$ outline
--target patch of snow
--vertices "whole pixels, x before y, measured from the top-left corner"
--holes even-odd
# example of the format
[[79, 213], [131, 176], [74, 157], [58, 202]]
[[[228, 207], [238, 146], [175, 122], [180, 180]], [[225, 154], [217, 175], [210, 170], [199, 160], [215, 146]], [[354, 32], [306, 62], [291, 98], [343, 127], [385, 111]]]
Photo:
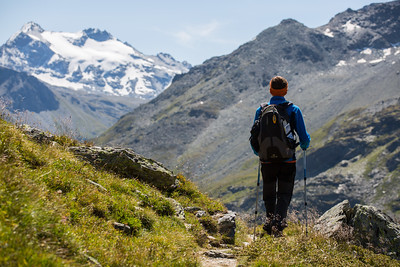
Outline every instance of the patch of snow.
[[336, 66], [341, 67], [342, 66], [346, 66], [347, 65], [346, 61], [342, 60], [341, 61], [340, 60]]
[[370, 55], [372, 54], [372, 50], [369, 48], [364, 49], [361, 53], [361, 54]]
[[332, 31], [331, 33], [331, 30], [328, 28], [324, 31], [324, 35], [329, 36], [327, 37], [332, 37], [333, 39], [334, 35]]
[[48, 64], [50, 64], [54, 62], [56, 62], [61, 59], [60, 55], [56, 54], [54, 54], [50, 60], [49, 59]]
[[391, 56], [391, 48], [388, 48], [383, 50], [384, 56], [385, 57], [389, 56], [390, 54]]
[[347, 190], [347, 186], [344, 184], [339, 184], [338, 186], [334, 191], [334, 193], [338, 194], [345, 193]]
[[113, 88], [108, 84], [106, 82], [106, 85], [104, 87], [104, 92], [111, 94], [114, 94]]
[[137, 83], [134, 92], [138, 95], [146, 95], [153, 92], [154, 91], [148, 88], [151, 87], [151, 82], [145, 79], [139, 79]]
[[360, 59], [356, 62], [359, 63], [365, 63], [368, 62], [364, 59]]
[[57, 86], [70, 88], [74, 90], [80, 90], [84, 89], [84, 88], [83, 84], [71, 82], [65, 79], [56, 78], [48, 72], [44, 73], [36, 74], [32, 74], [32, 75], [40, 80], [45, 81], [50, 84]]
[[370, 64], [376, 64], [381, 62], [385, 60], [382, 58], [378, 59], [369, 61]]
[[350, 19], [349, 21], [347, 21], [345, 25], [341, 26], [344, 28], [345, 32], [350, 33], [352, 33], [358, 29], [362, 29], [361, 28], [359, 25], [355, 24], [352, 23]]

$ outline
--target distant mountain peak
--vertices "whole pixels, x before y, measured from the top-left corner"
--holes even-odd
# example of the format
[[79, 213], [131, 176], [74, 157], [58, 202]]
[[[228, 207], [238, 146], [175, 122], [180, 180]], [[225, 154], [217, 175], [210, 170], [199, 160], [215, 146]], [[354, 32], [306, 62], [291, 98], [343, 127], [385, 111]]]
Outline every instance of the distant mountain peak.
[[44, 31], [40, 25], [32, 21], [23, 25], [22, 29], [21, 27], [21, 32], [25, 33], [36, 32], [40, 33], [44, 32]]
[[294, 19], [288, 18], [290, 19], [284, 19], [279, 23], [282, 25], [298, 24], [303, 24]]
[[88, 37], [94, 40], [101, 42], [113, 39], [113, 36], [109, 33], [106, 31], [102, 31], [98, 29], [93, 28], [89, 28], [82, 31]]

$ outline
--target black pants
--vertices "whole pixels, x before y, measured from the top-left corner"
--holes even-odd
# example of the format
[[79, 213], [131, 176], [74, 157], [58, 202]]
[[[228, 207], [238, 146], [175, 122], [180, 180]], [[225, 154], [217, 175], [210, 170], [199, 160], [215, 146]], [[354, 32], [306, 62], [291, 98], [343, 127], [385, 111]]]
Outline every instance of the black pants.
[[286, 218], [289, 205], [290, 204], [293, 192], [295, 176], [296, 172], [296, 163], [263, 163], [261, 168], [263, 180], [263, 201], [264, 199], [267, 215], [267, 220], [272, 221], [280, 225], [282, 221]]

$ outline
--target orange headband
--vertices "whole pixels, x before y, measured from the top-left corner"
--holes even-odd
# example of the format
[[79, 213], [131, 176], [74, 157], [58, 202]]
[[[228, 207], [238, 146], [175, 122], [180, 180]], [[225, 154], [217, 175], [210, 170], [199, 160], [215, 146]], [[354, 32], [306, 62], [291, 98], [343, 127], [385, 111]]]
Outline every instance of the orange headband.
[[287, 94], [288, 86], [284, 87], [286, 88], [279, 89], [275, 89], [271, 87], [271, 81], [270, 84], [270, 91], [271, 95], [276, 96], [282, 96], [282, 97], [286, 95]]

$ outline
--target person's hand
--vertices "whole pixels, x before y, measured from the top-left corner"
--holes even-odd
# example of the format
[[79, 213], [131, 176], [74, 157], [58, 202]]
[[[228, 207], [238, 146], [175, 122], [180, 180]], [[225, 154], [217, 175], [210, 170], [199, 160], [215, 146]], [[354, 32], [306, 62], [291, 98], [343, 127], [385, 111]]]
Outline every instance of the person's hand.
[[300, 146], [303, 151], [307, 150], [307, 149], [309, 146], [309, 142], [305, 142], [307, 143], [300, 143]]

